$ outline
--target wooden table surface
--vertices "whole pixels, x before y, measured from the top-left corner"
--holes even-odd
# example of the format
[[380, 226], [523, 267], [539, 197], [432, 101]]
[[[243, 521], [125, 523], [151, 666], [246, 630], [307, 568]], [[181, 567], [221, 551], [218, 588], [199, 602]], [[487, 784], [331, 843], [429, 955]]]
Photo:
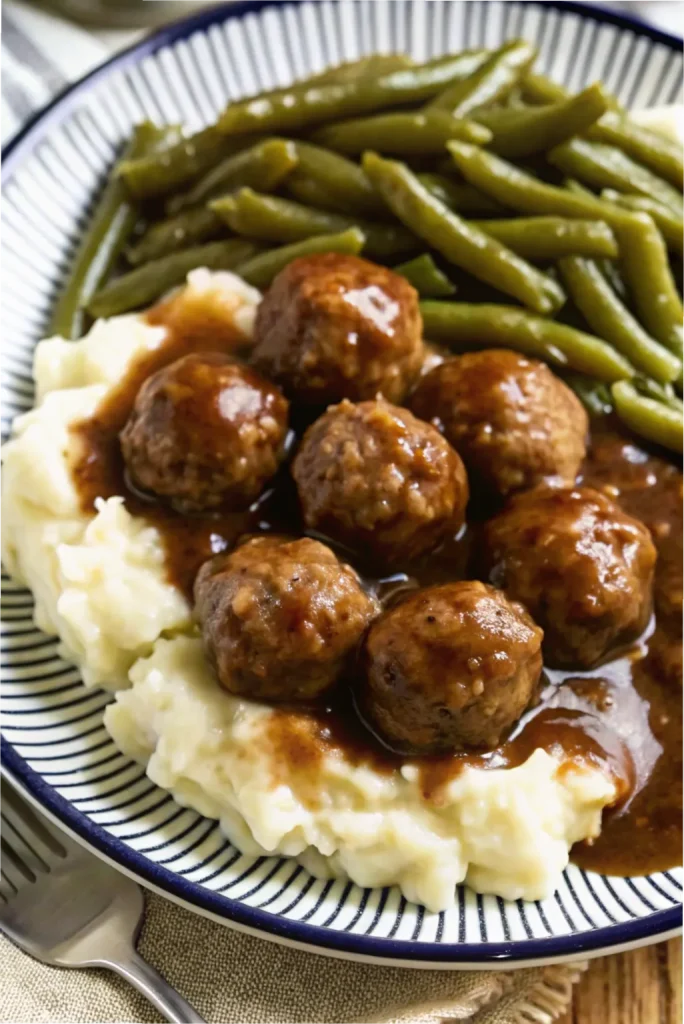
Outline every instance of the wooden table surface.
[[666, 943], [648, 946], [633, 952], [593, 960], [576, 988], [571, 1009], [559, 1020], [557, 1024], [682, 1024], [682, 939], [673, 939]]

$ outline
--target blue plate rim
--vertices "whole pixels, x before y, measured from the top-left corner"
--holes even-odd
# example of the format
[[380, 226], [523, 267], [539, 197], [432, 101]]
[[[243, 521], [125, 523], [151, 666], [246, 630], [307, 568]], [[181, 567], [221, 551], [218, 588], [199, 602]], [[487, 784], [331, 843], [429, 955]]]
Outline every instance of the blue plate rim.
[[[79, 811], [33, 770], [3, 735], [0, 744], [0, 763], [50, 812], [93, 849], [166, 894], [217, 917], [239, 924], [268, 936], [325, 951], [381, 960], [405, 961], [424, 964], [485, 964], [581, 957], [595, 951], [651, 940], [682, 927], [682, 907], [666, 908], [639, 920], [611, 925], [580, 934], [498, 943], [429, 943], [354, 935], [286, 919], [213, 892], [152, 862], [111, 835]], [[280, 0], [234, 0], [229, 7], [217, 5], [167, 25], [117, 54], [69, 86], [30, 119], [2, 150], [4, 186], [27, 154], [46, 135], [53, 122], [74, 106], [82, 94], [114, 70], [126, 67], [165, 47], [216, 24], [282, 4]], [[681, 40], [632, 17], [572, 0], [530, 0], [537, 6], [554, 8], [644, 35], [672, 49], [681, 50]], [[287, 0], [296, 7], [305, 0]]]

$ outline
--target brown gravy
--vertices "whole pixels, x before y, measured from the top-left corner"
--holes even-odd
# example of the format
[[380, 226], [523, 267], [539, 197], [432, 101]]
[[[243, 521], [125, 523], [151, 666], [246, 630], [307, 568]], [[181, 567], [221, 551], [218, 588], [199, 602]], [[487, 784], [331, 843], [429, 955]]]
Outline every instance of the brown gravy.
[[[583, 866], [614, 874], [642, 874], [674, 866], [682, 861], [681, 634], [682, 582], [682, 473], [663, 456], [649, 452], [610, 422], [595, 422], [591, 447], [583, 472], [584, 482], [603, 490], [650, 527], [659, 551], [654, 621], [638, 643], [608, 664], [580, 676], [550, 671], [538, 704], [528, 711], [507, 741], [496, 749], [485, 753], [414, 759], [425, 798], [439, 804], [444, 785], [468, 764], [486, 769], [519, 766], [537, 748], [563, 751], [569, 764], [603, 764], [616, 780], [620, 798], [615, 808], [605, 814], [601, 837], [573, 848], [573, 860]], [[162, 367], [190, 351], [223, 351], [240, 357], [243, 339], [210, 313], [190, 312], [173, 298], [150, 310], [148, 321], [168, 327], [168, 338], [158, 349], [141, 358], [93, 417], [72, 428], [78, 443], [73, 475], [84, 512], [91, 514], [95, 498], [123, 495], [129, 511], [157, 526], [164, 541], [168, 578], [190, 598], [197, 568], [212, 554], [232, 546], [242, 534], [264, 532], [303, 533], [294, 486], [285, 468], [251, 510], [238, 514], [185, 518], [130, 488], [117, 439], [142, 381]], [[268, 741], [283, 767], [310, 781], [308, 799], [316, 801], [316, 767], [324, 753], [342, 752], [355, 763], [368, 764], [383, 772], [393, 772], [408, 761], [387, 749], [368, 731], [355, 712], [351, 686], [343, 686], [323, 704], [306, 708], [280, 707], [270, 721]], [[436, 553], [386, 576], [348, 551], [340, 550], [384, 602], [394, 600], [403, 590], [467, 576], [470, 552], [478, 523], [470, 524]], [[293, 414], [295, 436], [305, 426]]]

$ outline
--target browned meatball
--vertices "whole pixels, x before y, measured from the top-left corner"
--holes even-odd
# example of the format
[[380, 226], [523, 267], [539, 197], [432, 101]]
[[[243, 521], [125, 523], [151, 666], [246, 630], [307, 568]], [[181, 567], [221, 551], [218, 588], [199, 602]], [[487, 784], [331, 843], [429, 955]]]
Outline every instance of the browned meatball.
[[421, 418], [434, 421], [463, 458], [473, 485], [488, 492], [503, 495], [531, 487], [551, 477], [568, 484], [573, 484], [585, 454], [588, 419], [585, 410], [573, 392], [542, 363], [507, 350], [485, 350], [450, 359], [429, 372], [421, 381], [412, 399], [411, 407]]
[[121, 434], [122, 451], [131, 480], [137, 487], [168, 499], [180, 512], [191, 512], [222, 508], [229, 510], [246, 508], [257, 497], [283, 458], [288, 419], [288, 403], [276, 387], [253, 372], [221, 354], [212, 352], [185, 356], [149, 377], [139, 390], [131, 415]]
[[505, 511], [488, 523], [485, 532], [485, 556], [490, 581], [513, 598], [522, 601], [545, 632], [544, 651], [548, 664], [560, 667], [590, 668], [615, 646], [635, 639], [647, 624], [651, 612], [653, 575], [656, 553], [647, 528], [628, 515], [603, 494], [590, 488], [560, 488], [542, 487], [514, 497]]
[[468, 497], [467, 479], [461, 459], [434, 427], [415, 418], [409, 411], [380, 400], [353, 404], [347, 400], [331, 408], [308, 429], [292, 466], [306, 525], [348, 546], [368, 551], [386, 564], [396, 558], [404, 562], [434, 548], [451, 531], [456, 532], [462, 524]]
[[205, 646], [221, 685], [230, 692], [258, 700], [291, 701], [311, 699], [335, 684], [370, 621], [377, 612], [377, 602], [363, 591], [356, 573], [347, 565], [340, 563], [329, 547], [311, 539], [286, 540], [272, 535], [250, 539], [231, 553], [218, 556], [203, 565], [195, 582], [196, 610], [202, 629]]
[[296, 259], [277, 275], [258, 308], [254, 335], [253, 364], [278, 383], [291, 398], [310, 405], [323, 405], [346, 398], [360, 401], [380, 394], [392, 401], [401, 401], [420, 372], [423, 357], [422, 326], [417, 293], [403, 276], [355, 256], [330, 253]]
[[368, 723], [387, 744], [403, 753], [435, 754], [496, 746], [518, 719], [535, 695], [542, 668], [541, 642], [543, 634], [521, 605], [510, 602], [501, 592], [479, 581], [466, 581], [420, 589], [380, 617], [369, 630], [364, 646], [365, 676], [358, 696], [359, 706]]

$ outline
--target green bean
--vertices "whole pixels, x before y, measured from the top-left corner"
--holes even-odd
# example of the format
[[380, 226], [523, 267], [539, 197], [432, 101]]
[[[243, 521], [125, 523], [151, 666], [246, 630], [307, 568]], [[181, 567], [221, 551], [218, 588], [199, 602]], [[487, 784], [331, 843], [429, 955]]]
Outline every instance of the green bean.
[[201, 204], [216, 196], [230, 192], [240, 187], [248, 186], [269, 191], [277, 186], [298, 163], [297, 151], [294, 142], [278, 139], [269, 139], [229, 156], [212, 169], [186, 193], [174, 197], [168, 204], [169, 213], [174, 213], [185, 207]]
[[637, 162], [646, 166], [681, 192], [684, 184], [684, 165], [681, 145], [654, 131], [633, 122], [627, 117], [615, 112], [609, 112], [587, 133], [589, 139], [615, 146]]
[[370, 148], [401, 156], [442, 154], [446, 141], [454, 138], [481, 145], [491, 141], [491, 132], [474, 121], [454, 117], [446, 111], [434, 109], [415, 113], [390, 113], [367, 118], [344, 121], [321, 128], [312, 136], [316, 142], [333, 150], [352, 155], [357, 155]]
[[654, 220], [665, 240], [667, 245], [672, 251], [681, 256], [683, 251], [684, 225], [684, 218], [655, 200], [639, 195], [626, 195], [610, 189], [606, 189], [601, 192], [601, 198], [628, 210], [648, 213]]
[[366, 79], [338, 84], [322, 85], [314, 88], [294, 87], [261, 99], [248, 100], [231, 104], [219, 118], [218, 129], [229, 135], [276, 131], [299, 131], [325, 122], [379, 111], [392, 107], [420, 102], [429, 99], [450, 83], [469, 74], [483, 63], [487, 56], [486, 51], [465, 51], [456, 55], [439, 58], [426, 64], [393, 72], [375, 79]]
[[398, 218], [452, 263], [466, 270], [474, 276], [512, 296], [536, 311], [544, 314], [555, 312], [564, 302], [564, 294], [555, 281], [540, 272], [497, 241], [451, 211], [431, 194], [404, 164], [383, 159], [374, 153], [365, 153], [363, 167], [379, 193]]
[[519, 308], [493, 304], [475, 304], [423, 301], [421, 305], [425, 337], [429, 340], [444, 344], [457, 351], [465, 351], [471, 348], [505, 347], [510, 348], [560, 367], [576, 370], [608, 383], [633, 376], [633, 367], [614, 349], [598, 338], [561, 323], [532, 315]]
[[662, 383], [667, 383], [677, 379], [682, 370], [682, 363], [669, 351], [649, 336], [611, 288], [594, 262], [579, 256], [566, 256], [558, 264], [562, 279], [570, 296], [592, 330], [628, 358], [635, 368]]
[[[88, 227], [78, 246], [70, 271], [68, 280], [58, 299], [50, 320], [49, 332], [73, 340], [83, 333], [85, 317], [83, 308], [110, 273], [128, 240], [137, 219], [137, 212], [127, 198], [126, 190], [115, 174], [107, 183], [99, 200]], [[124, 159], [137, 159], [154, 150], [166, 136], [166, 130], [157, 128], [148, 121], [136, 127], [131, 141], [124, 154]]]
[[93, 317], [111, 317], [149, 304], [174, 287], [183, 283], [188, 273], [198, 267], [207, 267], [213, 270], [233, 270], [256, 252], [258, 247], [242, 239], [231, 239], [181, 251], [147, 263], [111, 281], [95, 294], [86, 307]]
[[320, 182], [301, 171], [295, 170], [288, 176], [283, 188], [288, 196], [304, 205], [331, 212], [340, 212], [340, 205], [333, 194]]
[[594, 84], [575, 96], [542, 107], [525, 107], [518, 109], [497, 108], [475, 112], [472, 118], [492, 131], [493, 135], [489, 148], [500, 155], [512, 160], [526, 157], [546, 150], [585, 130], [608, 110], [608, 98], [601, 84]]
[[297, 169], [286, 179], [286, 187], [293, 190], [293, 195], [298, 188], [305, 204], [311, 202], [301, 194], [302, 180], [307, 182], [303, 189], [309, 188], [309, 196], [313, 195], [310, 183], [314, 182], [318, 188], [317, 196], [321, 200], [310, 204], [344, 213], [350, 216], [377, 216], [378, 208], [377, 195], [368, 179], [359, 165], [340, 155], [307, 142], [296, 141], [295, 145], [299, 163]]
[[446, 145], [456, 166], [470, 184], [489, 195], [508, 208], [531, 215], [555, 215], [572, 218], [588, 219], [595, 218], [604, 221], [616, 229], [629, 215], [612, 204], [603, 201], [592, 194], [575, 194], [569, 190], [545, 183], [493, 154], [465, 143], [451, 142]]
[[339, 234], [316, 237], [257, 255], [238, 266], [235, 271], [249, 283], [261, 289], [265, 288], [282, 269], [295, 259], [306, 256], [329, 252], [345, 253], [356, 255], [363, 249], [365, 235], [357, 228], [352, 228]]
[[353, 61], [334, 66], [295, 84], [299, 86], [305, 84], [309, 86], [334, 83], [338, 84], [366, 78], [373, 78], [406, 68], [414, 66], [414, 62], [409, 55], [402, 53], [390, 53], [388, 54], [372, 54]]
[[475, 216], [498, 216], [505, 215], [507, 209], [467, 183], [457, 181], [449, 176], [431, 172], [417, 173], [418, 178], [431, 194], [451, 209], [458, 213]]
[[423, 298], [444, 298], [454, 294], [456, 290], [455, 286], [446, 276], [436, 264], [430, 254], [424, 253], [410, 261], [395, 267], [395, 272], [405, 277], [416, 289]]
[[626, 217], [617, 234], [620, 251], [620, 267], [640, 320], [650, 335], [673, 352], [678, 358], [682, 359], [682, 329], [683, 307], [669, 264], [666, 248], [662, 237], [651, 217], [643, 213], [635, 213]]
[[[590, 140], [614, 146], [676, 187], [681, 191], [683, 186], [683, 166], [681, 146], [657, 132], [637, 124], [627, 116], [614, 97], [608, 96], [611, 109], [586, 131], [586, 135]], [[565, 88], [540, 75], [530, 74], [525, 79], [523, 93], [528, 101], [542, 104], [559, 102], [570, 95]]]
[[222, 237], [226, 234], [225, 224], [217, 214], [205, 207], [197, 207], [180, 213], [174, 217], [152, 224], [136, 242], [126, 250], [126, 258], [131, 265], [135, 266], [177, 251]]
[[568, 190], [577, 195], [595, 198], [595, 194], [592, 190], [575, 179], [567, 177], [563, 181], [563, 188]]
[[337, 234], [355, 226], [359, 227], [365, 236], [364, 252], [370, 256], [381, 259], [397, 257], [405, 253], [415, 251], [419, 246], [418, 240], [401, 225], [376, 223], [322, 211], [279, 197], [263, 195], [246, 188], [230, 196], [213, 201], [210, 206], [228, 225], [236, 233], [254, 239], [285, 244], [301, 241], [314, 236]]
[[593, 416], [605, 416], [611, 413], [613, 409], [612, 398], [609, 387], [603, 382], [594, 380], [582, 374], [572, 373], [564, 373], [563, 380], [572, 389], [583, 404], [588, 413]]
[[512, 90], [530, 66], [536, 55], [536, 49], [524, 40], [512, 40], [493, 53], [484, 63], [465, 79], [449, 86], [429, 103], [429, 107], [445, 110], [455, 116], [464, 117], [480, 107], [501, 102]]
[[497, 239], [522, 257], [534, 261], [554, 260], [567, 255], [600, 256], [615, 259], [618, 254], [618, 245], [611, 229], [604, 221], [562, 218], [549, 216], [500, 220], [485, 220], [473, 222], [483, 231]]
[[661, 402], [640, 394], [632, 384], [626, 381], [613, 384], [611, 390], [616, 412], [621, 420], [638, 435], [676, 452], [682, 452], [682, 433], [684, 420], [681, 412]]
[[568, 97], [569, 91], [564, 87], [545, 76], [534, 72], [528, 72], [522, 82], [523, 97], [526, 102], [543, 105], [560, 102]]
[[625, 304], [629, 304], [629, 297], [626, 285], [623, 277], [615, 261], [611, 259], [606, 259], [598, 258], [596, 263], [600, 271], [612, 289], [620, 298]]
[[196, 177], [204, 173], [222, 158], [235, 150], [236, 141], [228, 139], [211, 126], [157, 153], [124, 159], [116, 168], [115, 175], [122, 178], [130, 194], [137, 199], [145, 199], [159, 196], [185, 186]]
[[633, 377], [632, 383], [639, 393], [658, 401], [662, 402], [680, 412], [684, 411], [684, 405], [681, 399], [677, 396], [671, 383], [663, 384], [642, 376]]
[[614, 188], [622, 192], [642, 194], [658, 200], [681, 215], [682, 209], [682, 196], [670, 184], [633, 160], [620, 150], [603, 144], [576, 138], [565, 142], [549, 151], [547, 157], [550, 163], [562, 171], [595, 188]]

